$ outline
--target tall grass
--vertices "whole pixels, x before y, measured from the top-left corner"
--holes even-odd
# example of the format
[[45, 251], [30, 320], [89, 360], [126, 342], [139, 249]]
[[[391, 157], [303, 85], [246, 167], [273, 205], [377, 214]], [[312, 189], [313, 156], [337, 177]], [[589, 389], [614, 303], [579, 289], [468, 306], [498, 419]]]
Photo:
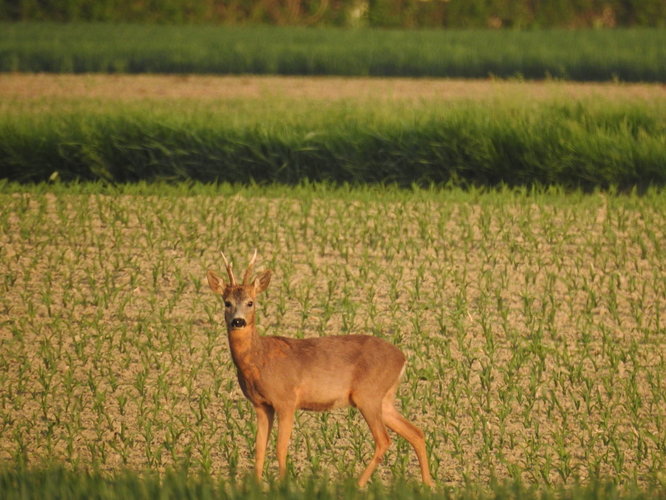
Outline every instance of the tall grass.
[[88, 24], [0, 23], [0, 71], [149, 73], [233, 73], [245, 74], [419, 76], [485, 78], [493, 75], [501, 77], [522, 77], [531, 79], [554, 78], [581, 80], [666, 81], [666, 31], [657, 29], [628, 29], [573, 31], [558, 30], [540, 31], [426, 30], [422, 31], [318, 28], [175, 26], [152, 26], [104, 24]]
[[21, 182], [38, 182], [50, 179], [131, 182], [142, 180], [183, 180], [298, 184], [303, 180], [342, 183], [394, 183], [402, 186], [455, 183], [478, 185], [559, 185], [585, 188], [660, 185], [666, 184], [666, 113], [664, 101], [642, 102], [579, 101], [572, 104], [561, 99], [529, 104], [504, 100], [477, 103], [436, 101], [415, 103], [378, 101], [358, 102], [271, 100], [230, 100], [210, 102], [181, 101], [132, 103], [86, 101], [78, 103], [39, 100], [29, 104], [4, 103], [0, 124], [0, 177]]

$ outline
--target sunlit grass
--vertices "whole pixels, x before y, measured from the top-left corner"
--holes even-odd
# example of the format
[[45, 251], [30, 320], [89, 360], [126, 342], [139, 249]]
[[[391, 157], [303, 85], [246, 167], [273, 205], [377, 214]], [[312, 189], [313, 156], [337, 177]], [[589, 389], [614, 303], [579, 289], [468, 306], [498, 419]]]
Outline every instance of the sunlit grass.
[[623, 189], [666, 184], [665, 100], [613, 99], [608, 98], [571, 100], [565, 97], [526, 102], [514, 96], [476, 102], [439, 100], [299, 100], [274, 96], [267, 99], [227, 99], [216, 101], [179, 99], [139, 101], [46, 98], [31, 100], [0, 99], [0, 177], [22, 182], [39, 182], [49, 180], [104, 180], [112, 182], [134, 182], [140, 180], [279, 183], [296, 184], [305, 180], [344, 183], [394, 183], [402, 186], [438, 184], [475, 185], [555, 185], [586, 188], [617, 186]]

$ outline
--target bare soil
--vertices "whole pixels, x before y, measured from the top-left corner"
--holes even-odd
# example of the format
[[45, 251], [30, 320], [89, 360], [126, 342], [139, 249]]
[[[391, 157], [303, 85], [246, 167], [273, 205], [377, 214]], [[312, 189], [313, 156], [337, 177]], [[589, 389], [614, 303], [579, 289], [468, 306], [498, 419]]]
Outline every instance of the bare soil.
[[89, 74], [77, 75], [30, 74], [0, 74], [0, 97], [19, 99], [33, 99], [46, 97], [111, 99], [116, 100], [159, 99], [230, 99], [234, 98], [257, 99], [276, 97], [332, 100], [357, 98], [388, 99], [415, 99], [474, 100], [507, 97], [538, 100], [559, 97], [577, 98], [600, 97], [616, 99], [638, 99], [647, 101], [666, 98], [666, 84], [578, 83], [555, 81], [472, 80], [450, 79], [305, 77], [262, 76], [124, 75]]

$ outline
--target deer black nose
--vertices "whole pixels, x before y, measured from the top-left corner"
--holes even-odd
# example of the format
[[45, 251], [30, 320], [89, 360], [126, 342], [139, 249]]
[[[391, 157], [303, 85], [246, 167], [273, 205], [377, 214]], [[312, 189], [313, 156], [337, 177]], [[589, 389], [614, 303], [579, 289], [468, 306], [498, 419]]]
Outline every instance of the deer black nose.
[[234, 318], [231, 322], [232, 327], [237, 328], [241, 328], [246, 326], [246, 322], [245, 319], [239, 318]]

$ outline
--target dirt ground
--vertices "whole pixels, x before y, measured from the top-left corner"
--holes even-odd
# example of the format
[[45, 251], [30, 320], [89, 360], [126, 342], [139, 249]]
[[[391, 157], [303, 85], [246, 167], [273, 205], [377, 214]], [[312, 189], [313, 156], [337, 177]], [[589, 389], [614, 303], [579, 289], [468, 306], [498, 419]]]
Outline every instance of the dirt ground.
[[[275, 271], [269, 290], [261, 296], [259, 317], [261, 333], [311, 337], [331, 334], [368, 333], [386, 338], [404, 351], [410, 361], [399, 391], [399, 409], [426, 432], [433, 474], [439, 483], [454, 485], [514, 477], [530, 482], [569, 482], [598, 474], [620, 481], [648, 481], [664, 468], [666, 347], [663, 341], [665, 213], [659, 197], [559, 196], [536, 198], [455, 192], [403, 199], [359, 194], [351, 198], [260, 196], [253, 190], [246, 195], [170, 196], [120, 196], [20, 193], [0, 195], [0, 462], [61, 463], [111, 472], [123, 468], [163, 471], [178, 463], [237, 478], [252, 468], [255, 416], [238, 388], [223, 329], [220, 304], [204, 283], [208, 267], [223, 273], [218, 250], [224, 249], [241, 271], [253, 248], [260, 248], [258, 268]], [[371, 437], [357, 411], [341, 409], [331, 413], [300, 412], [289, 450], [296, 477], [327, 474], [336, 478], [356, 477], [372, 452]], [[418, 477], [414, 454], [405, 441], [396, 437], [376, 477], [386, 481]], [[275, 474], [274, 444], [270, 444], [267, 471]]]
[[0, 78], [0, 97], [16, 99], [30, 99], [46, 97], [114, 99], [226, 99], [230, 98], [259, 99], [269, 97], [320, 99], [376, 98], [385, 99], [488, 99], [500, 97], [510, 97], [530, 99], [544, 99], [556, 97], [585, 98], [590, 97], [649, 100], [666, 98], [666, 84], [595, 83], [578, 83], [554, 81], [529, 82], [508, 80], [471, 80], [449, 79], [306, 77], [259, 76], [129, 75], [86, 74], [80, 75], [27, 74], [2, 74]]

